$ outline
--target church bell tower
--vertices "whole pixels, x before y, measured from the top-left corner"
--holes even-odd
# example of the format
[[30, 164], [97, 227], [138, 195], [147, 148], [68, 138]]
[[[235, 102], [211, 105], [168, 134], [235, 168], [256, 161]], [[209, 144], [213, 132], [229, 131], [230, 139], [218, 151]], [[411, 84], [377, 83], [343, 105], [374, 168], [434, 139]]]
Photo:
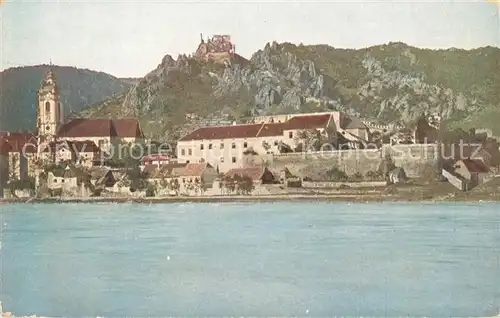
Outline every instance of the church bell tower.
[[58, 130], [63, 123], [63, 115], [60, 100], [60, 95], [55, 76], [51, 68], [45, 76], [38, 92], [38, 113], [37, 124], [39, 141], [40, 143], [53, 141], [56, 137]]

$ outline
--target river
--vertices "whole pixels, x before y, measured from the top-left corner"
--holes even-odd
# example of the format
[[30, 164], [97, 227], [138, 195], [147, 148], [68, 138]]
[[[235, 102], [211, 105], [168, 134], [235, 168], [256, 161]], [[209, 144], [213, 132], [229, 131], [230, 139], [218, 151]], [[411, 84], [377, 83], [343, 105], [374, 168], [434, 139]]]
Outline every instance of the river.
[[500, 205], [496, 204], [384, 204], [292, 203], [205, 204], [24, 204], [0, 206], [1, 228], [1, 284], [0, 297], [4, 310], [18, 315], [118, 317], [213, 316], [300, 316], [304, 317], [335, 316], [393, 317], [398, 316], [462, 317], [495, 315], [500, 307]]

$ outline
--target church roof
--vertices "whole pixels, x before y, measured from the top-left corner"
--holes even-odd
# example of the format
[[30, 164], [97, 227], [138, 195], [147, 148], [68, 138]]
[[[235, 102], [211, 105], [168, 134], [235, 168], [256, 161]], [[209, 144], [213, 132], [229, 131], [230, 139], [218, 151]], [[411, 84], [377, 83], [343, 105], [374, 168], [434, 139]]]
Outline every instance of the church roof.
[[119, 119], [115, 120], [105, 119], [75, 119], [65, 124], [59, 129], [58, 134], [59, 137], [71, 137], [75, 138], [86, 137], [109, 137], [132, 138], [141, 138], [143, 135], [139, 122], [135, 119]]

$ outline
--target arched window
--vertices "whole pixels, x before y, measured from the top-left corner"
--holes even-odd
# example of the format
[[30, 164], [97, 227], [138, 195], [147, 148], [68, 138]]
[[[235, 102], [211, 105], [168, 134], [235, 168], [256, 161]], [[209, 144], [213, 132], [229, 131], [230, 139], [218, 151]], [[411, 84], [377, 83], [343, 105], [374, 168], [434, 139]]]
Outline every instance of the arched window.
[[45, 105], [45, 110], [46, 112], [50, 112], [50, 102], [46, 102]]

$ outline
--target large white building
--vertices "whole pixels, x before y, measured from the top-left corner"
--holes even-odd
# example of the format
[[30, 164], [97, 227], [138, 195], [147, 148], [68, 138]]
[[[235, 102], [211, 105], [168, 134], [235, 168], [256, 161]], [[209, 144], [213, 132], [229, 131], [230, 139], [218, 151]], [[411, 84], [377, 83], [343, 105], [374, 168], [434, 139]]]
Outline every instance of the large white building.
[[243, 160], [245, 152], [252, 151], [260, 155], [265, 154], [277, 154], [284, 146], [293, 150], [303, 141], [298, 137], [301, 131], [309, 131], [314, 130], [319, 132], [324, 140], [335, 143], [340, 139], [350, 141], [352, 149], [366, 144], [369, 139], [368, 129], [359, 119], [350, 117], [338, 112], [323, 113], [267, 116], [256, 118], [253, 123], [224, 126], [206, 127], [200, 128], [181, 138], [177, 145], [177, 154], [179, 163], [194, 162], [208, 162], [222, 173], [234, 168], [239, 168], [244, 166]]

